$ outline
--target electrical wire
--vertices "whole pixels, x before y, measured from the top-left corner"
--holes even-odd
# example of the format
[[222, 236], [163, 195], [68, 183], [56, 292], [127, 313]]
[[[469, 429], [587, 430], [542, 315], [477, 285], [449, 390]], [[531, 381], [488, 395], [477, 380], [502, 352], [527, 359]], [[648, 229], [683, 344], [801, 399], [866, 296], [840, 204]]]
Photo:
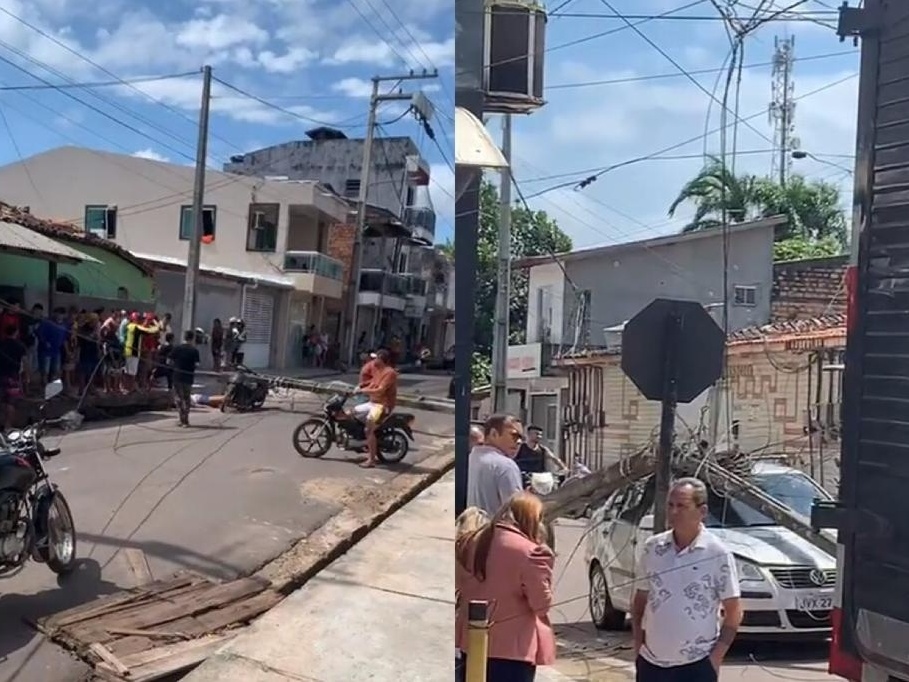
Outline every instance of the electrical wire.
[[[597, 180], [601, 176], [618, 167], [626, 166], [636, 162], [648, 160], [656, 156], [662, 155], [701, 140], [705, 137], [702, 133], [647, 154], [641, 155], [625, 161], [607, 166], [603, 166], [575, 171], [574, 175], [590, 174], [581, 180], [560, 183], [529, 195], [528, 200], [556, 190], [571, 187], [579, 189], [585, 188]], [[857, 71], [801, 95], [794, 97], [792, 101], [799, 101], [842, 84], [859, 76]], [[761, 110], [743, 118], [742, 121], [749, 121], [761, 116], [766, 116], [766, 107]], [[730, 123], [725, 126], [720, 126], [709, 131], [709, 135], [719, 133], [734, 125]]]
[[[78, 81], [43, 85], [27, 84], [0, 86], [0, 92], [37, 91], [48, 90], [83, 89], [104, 88], [125, 85], [134, 85], [180, 79], [192, 76], [198, 75], [198, 70], [179, 73], [101, 81]], [[0, 7], [0, 12], [7, 11]]]

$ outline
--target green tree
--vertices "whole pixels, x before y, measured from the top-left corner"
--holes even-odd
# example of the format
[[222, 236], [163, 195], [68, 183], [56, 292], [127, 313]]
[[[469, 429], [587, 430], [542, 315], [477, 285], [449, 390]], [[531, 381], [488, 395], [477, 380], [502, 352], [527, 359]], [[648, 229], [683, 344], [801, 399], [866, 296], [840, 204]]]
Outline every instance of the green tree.
[[842, 245], [832, 237], [827, 237], [817, 240], [813, 240], [802, 237], [792, 237], [774, 242], [774, 262], [780, 262], [816, 258], [820, 258], [838, 255], [843, 252]]
[[[497, 287], [497, 267], [498, 231], [500, 212], [498, 191], [491, 183], [484, 181], [481, 187], [478, 244], [478, 266], [475, 299], [475, 327], [474, 342], [476, 351], [487, 357], [491, 355], [494, 329], [495, 302]], [[566, 252], [572, 250], [572, 241], [544, 211], [529, 210], [520, 205], [512, 207], [511, 234], [511, 257], [515, 259], [532, 256]], [[524, 271], [512, 270], [511, 281], [509, 324], [510, 334], [510, 343], [523, 343], [527, 318], [528, 277]]]
[[778, 250], [782, 253], [826, 253], [832, 249], [837, 253], [842, 252], [847, 242], [847, 223], [841, 205], [838, 187], [824, 181], [808, 180], [798, 175], [791, 176], [784, 185], [771, 179], [747, 174], [737, 175], [731, 172], [718, 157], [710, 157], [704, 167], [684, 185], [669, 208], [668, 214], [673, 217], [680, 206], [687, 203], [694, 204], [695, 211], [691, 221], [683, 228], [684, 232], [720, 227], [725, 213], [726, 219], [733, 224], [775, 215], [785, 215], [788, 220], [774, 235], [777, 242], [796, 240]]

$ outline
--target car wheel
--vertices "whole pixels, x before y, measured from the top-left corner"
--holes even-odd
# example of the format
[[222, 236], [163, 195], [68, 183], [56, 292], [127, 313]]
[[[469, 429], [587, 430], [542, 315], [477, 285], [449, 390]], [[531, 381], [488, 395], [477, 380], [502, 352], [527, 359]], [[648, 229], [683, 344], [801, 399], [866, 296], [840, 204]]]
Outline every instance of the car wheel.
[[588, 601], [591, 618], [593, 623], [598, 630], [620, 630], [624, 628], [626, 614], [613, 607], [609, 593], [605, 572], [598, 562], [591, 564], [589, 579], [589, 597]]

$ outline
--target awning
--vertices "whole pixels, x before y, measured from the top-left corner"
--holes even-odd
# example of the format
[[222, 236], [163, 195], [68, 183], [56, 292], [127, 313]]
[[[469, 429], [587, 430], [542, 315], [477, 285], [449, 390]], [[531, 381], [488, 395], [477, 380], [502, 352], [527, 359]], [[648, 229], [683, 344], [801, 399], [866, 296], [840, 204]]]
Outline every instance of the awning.
[[412, 231], [398, 220], [380, 220], [368, 221], [364, 230], [364, 237], [369, 238], [409, 239], [412, 235]]
[[78, 264], [83, 262], [100, 263], [102, 262], [84, 253], [52, 239], [19, 224], [4, 221], [0, 221], [0, 250], [22, 256], [36, 258], [58, 263]]

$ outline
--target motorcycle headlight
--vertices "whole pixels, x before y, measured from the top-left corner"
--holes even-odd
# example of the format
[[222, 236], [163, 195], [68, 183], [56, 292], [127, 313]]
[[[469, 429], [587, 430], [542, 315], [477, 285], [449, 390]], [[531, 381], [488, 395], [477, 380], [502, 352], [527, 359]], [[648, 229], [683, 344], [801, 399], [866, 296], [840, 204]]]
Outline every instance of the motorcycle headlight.
[[22, 437], [22, 433], [18, 430], [14, 430], [9, 432], [6, 437], [10, 442], [17, 441]]
[[767, 581], [760, 567], [756, 564], [735, 556], [736, 567], [740, 583], [761, 583]]

